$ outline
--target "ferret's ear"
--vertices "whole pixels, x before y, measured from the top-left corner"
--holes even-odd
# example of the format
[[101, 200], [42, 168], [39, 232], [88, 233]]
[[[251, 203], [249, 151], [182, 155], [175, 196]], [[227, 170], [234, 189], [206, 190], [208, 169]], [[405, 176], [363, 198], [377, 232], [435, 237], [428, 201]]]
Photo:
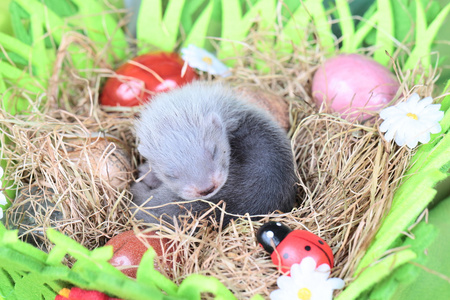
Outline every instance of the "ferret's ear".
[[224, 125], [221, 117], [216, 113], [211, 113], [209, 116], [209, 123], [215, 128], [219, 130], [223, 130]]

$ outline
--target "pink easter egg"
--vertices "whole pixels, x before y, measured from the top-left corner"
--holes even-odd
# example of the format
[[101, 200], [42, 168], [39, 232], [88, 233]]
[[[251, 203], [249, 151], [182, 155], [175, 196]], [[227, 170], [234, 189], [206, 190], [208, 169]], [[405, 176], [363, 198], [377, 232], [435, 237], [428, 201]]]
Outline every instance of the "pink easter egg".
[[325, 100], [328, 108], [332, 111], [339, 112], [343, 118], [352, 121], [356, 120], [363, 121], [374, 115], [366, 112], [376, 112], [387, 105], [393, 98], [399, 88], [399, 83], [393, 74], [384, 66], [370, 58], [359, 54], [342, 54], [327, 60], [315, 73], [312, 82], [312, 94], [317, 105], [321, 106]]

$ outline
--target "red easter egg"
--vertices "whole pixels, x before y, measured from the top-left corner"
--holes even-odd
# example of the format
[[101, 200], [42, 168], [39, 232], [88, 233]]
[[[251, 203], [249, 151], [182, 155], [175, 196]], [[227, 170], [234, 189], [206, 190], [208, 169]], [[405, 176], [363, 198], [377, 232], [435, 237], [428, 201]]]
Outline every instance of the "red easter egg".
[[198, 78], [194, 70], [188, 66], [182, 75], [184, 62], [177, 53], [156, 52], [142, 55], [135, 58], [119, 67], [116, 71], [117, 76], [109, 78], [105, 83], [100, 98], [101, 105], [116, 106], [138, 106], [148, 101], [153, 95], [181, 86]]
[[312, 83], [312, 94], [317, 105], [321, 106], [324, 100], [332, 111], [340, 112], [342, 117], [350, 121], [359, 120], [365, 120], [373, 115], [362, 111], [371, 111], [375, 112], [386, 106], [394, 97], [399, 87], [399, 83], [389, 69], [370, 58], [362, 55], [354, 54], [342, 54], [328, 60], [318, 69], [314, 75]]
[[[114, 254], [110, 261], [111, 264], [116, 267], [126, 275], [133, 278], [136, 278], [137, 269], [143, 255], [148, 249], [146, 245], [135, 234], [132, 230], [118, 234], [105, 244], [113, 246]], [[146, 233], [146, 238], [147, 242], [155, 251], [157, 255], [154, 266], [158, 271], [169, 270], [170, 268], [169, 263], [161, 261], [165, 250], [164, 249], [169, 241], [167, 238], [161, 238], [153, 232]], [[157, 261], [159, 257], [160, 261]]]

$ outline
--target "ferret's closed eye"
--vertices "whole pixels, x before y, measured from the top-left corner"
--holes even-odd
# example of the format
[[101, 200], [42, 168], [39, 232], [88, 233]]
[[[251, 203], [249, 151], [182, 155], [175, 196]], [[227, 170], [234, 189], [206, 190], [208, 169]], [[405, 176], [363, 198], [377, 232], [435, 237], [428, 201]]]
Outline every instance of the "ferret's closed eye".
[[214, 146], [213, 150], [211, 154], [212, 155], [212, 159], [215, 160], [217, 157], [218, 151], [217, 146]]
[[164, 174], [164, 175], [167, 179], [174, 180], [178, 179], [178, 177], [172, 174]]

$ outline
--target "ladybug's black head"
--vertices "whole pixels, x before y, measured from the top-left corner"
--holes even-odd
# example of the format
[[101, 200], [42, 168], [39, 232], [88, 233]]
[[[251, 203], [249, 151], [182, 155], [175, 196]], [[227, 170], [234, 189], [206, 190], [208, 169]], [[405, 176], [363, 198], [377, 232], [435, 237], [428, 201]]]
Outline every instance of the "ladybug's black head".
[[288, 227], [278, 222], [271, 221], [261, 226], [257, 233], [257, 240], [270, 255], [280, 243], [292, 230]]

